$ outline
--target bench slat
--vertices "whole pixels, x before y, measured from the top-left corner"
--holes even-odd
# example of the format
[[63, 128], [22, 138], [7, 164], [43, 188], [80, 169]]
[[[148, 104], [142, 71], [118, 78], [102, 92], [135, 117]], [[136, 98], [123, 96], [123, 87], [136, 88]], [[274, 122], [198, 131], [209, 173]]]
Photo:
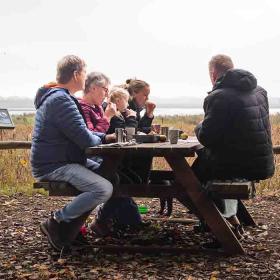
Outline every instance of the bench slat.
[[33, 187], [37, 189], [42, 188], [49, 192], [49, 195], [52, 196], [76, 196], [80, 194], [81, 192], [79, 191], [74, 187], [70, 184], [66, 182], [58, 181], [52, 181], [50, 182], [35, 182], [33, 185]]
[[206, 187], [207, 192], [216, 197], [227, 199], [250, 199], [254, 197], [255, 195], [255, 183], [252, 181], [218, 181], [214, 180], [216, 181], [209, 182]]
[[[138, 197], [175, 197], [178, 195], [175, 190], [175, 189], [172, 185], [166, 186], [168, 185], [152, 184], [142, 184], [134, 185], [126, 184], [122, 184], [114, 188], [113, 197], [125, 197], [129, 196]], [[49, 196], [75, 196], [81, 193], [81, 192], [71, 185], [65, 182], [53, 181], [49, 182], [37, 182], [33, 184], [34, 188], [39, 189], [37, 188], [42, 188], [49, 192]]]

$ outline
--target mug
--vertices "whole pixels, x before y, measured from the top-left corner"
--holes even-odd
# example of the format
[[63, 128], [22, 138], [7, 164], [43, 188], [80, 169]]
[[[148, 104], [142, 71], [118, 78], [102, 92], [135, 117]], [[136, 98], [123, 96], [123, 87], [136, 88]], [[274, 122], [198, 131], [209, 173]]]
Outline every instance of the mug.
[[170, 129], [169, 132], [169, 138], [170, 144], [177, 144], [179, 137], [179, 130], [177, 129]]
[[125, 129], [121, 128], [116, 128], [115, 131], [116, 137], [116, 141], [119, 142], [126, 142], [126, 134]]
[[133, 139], [133, 135], [135, 135], [135, 128], [133, 127], [126, 127], [125, 129], [126, 133], [126, 137], [127, 141], [131, 141]]
[[160, 134], [161, 130], [161, 125], [159, 124], [152, 124], [152, 132], [153, 130], [156, 134]]
[[169, 128], [170, 127], [165, 126], [164, 128], [162, 125], [161, 130], [161, 135], [165, 135], [166, 136], [166, 140], [168, 140]]

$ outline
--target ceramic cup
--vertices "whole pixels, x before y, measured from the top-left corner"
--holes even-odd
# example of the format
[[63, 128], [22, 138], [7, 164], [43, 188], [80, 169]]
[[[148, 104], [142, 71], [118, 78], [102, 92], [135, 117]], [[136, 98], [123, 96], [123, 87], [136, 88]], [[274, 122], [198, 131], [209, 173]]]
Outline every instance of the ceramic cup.
[[170, 129], [168, 135], [169, 133], [169, 138], [170, 144], [176, 144], [178, 143], [179, 135], [179, 130], [177, 129]]
[[135, 128], [133, 127], [126, 127], [125, 129], [126, 133], [127, 141], [131, 141], [133, 139], [133, 135], [135, 135]]

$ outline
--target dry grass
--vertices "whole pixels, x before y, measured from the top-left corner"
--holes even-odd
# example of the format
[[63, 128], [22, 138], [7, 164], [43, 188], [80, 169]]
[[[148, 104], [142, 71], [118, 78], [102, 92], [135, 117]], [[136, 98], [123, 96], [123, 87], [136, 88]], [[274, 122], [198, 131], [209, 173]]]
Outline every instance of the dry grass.
[[[22, 192], [30, 194], [33, 194], [32, 184], [34, 180], [31, 173], [29, 158], [30, 152], [29, 150], [0, 150], [0, 193], [11, 194], [17, 192]], [[33, 124], [33, 115], [25, 115], [14, 118], [16, 126], [15, 130], [0, 130], [0, 140], [31, 140]], [[157, 123], [171, 127], [175, 127], [181, 129], [189, 135], [193, 135], [193, 130], [196, 124], [201, 120], [203, 116], [171, 116], [157, 117], [154, 123]], [[278, 192], [280, 189], [280, 156], [275, 156], [276, 166], [276, 171], [274, 176], [270, 179], [262, 181], [258, 188], [259, 193]], [[280, 145], [280, 114], [271, 116], [272, 132], [273, 145]], [[166, 162], [162, 159], [156, 158], [154, 161], [154, 168], [160, 169], [169, 168]]]

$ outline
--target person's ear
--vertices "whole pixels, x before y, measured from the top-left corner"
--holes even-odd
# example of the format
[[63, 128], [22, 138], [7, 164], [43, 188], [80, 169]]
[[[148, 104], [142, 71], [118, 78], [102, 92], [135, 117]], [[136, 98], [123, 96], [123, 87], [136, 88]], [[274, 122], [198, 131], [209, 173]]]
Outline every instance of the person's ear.
[[73, 74], [74, 80], [77, 81], [78, 76], [78, 72], [76, 71], [74, 71]]

